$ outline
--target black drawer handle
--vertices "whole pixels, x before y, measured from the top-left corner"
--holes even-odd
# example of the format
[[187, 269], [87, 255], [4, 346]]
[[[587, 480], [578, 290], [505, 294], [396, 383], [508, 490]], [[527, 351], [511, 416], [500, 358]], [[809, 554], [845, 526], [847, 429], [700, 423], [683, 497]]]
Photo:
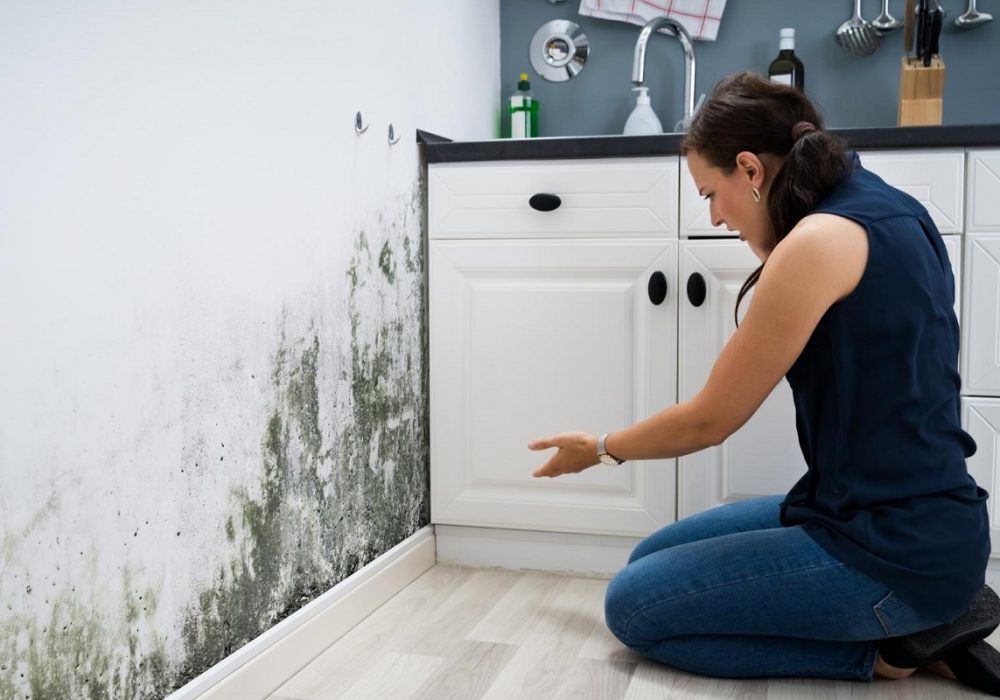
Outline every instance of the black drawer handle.
[[545, 212], [552, 211], [558, 208], [561, 204], [561, 199], [557, 195], [544, 193], [539, 193], [532, 196], [529, 200], [529, 205], [534, 209]]
[[648, 293], [651, 303], [655, 305], [660, 305], [666, 298], [668, 289], [666, 276], [662, 272], [656, 271], [651, 276], [648, 283]]
[[687, 282], [687, 293], [689, 301], [693, 306], [698, 307], [704, 303], [707, 293], [706, 283], [702, 275], [696, 272], [690, 275]]

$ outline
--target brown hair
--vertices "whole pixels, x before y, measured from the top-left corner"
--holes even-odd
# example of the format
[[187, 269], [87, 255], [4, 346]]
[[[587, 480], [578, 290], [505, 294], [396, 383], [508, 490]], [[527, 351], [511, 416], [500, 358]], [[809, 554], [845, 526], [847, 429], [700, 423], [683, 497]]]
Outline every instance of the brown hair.
[[[767, 201], [768, 213], [777, 241], [781, 241], [803, 217], [812, 212], [848, 171], [849, 162], [846, 158], [846, 144], [842, 139], [824, 130], [822, 117], [807, 97], [797, 89], [770, 81], [752, 72], [741, 72], [723, 79], [695, 116], [681, 144], [682, 154], [694, 150], [711, 165], [730, 175], [735, 168], [737, 155], [743, 150], [758, 154], [766, 153], [784, 157], [785, 162], [772, 181]], [[763, 269], [763, 262], [745, 281], [737, 298], [735, 316], [743, 298], [757, 282]]]

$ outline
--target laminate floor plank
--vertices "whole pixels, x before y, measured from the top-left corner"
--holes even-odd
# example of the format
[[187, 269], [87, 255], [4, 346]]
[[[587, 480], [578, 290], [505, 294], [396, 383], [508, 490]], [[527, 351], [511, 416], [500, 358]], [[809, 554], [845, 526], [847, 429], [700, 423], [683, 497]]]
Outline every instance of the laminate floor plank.
[[420, 613], [437, 609], [474, 575], [474, 570], [435, 566], [426, 572], [333, 644], [279, 688], [275, 694], [297, 698], [336, 698], [364, 675], [389, 648], [393, 641], [413, 625], [421, 626], [429, 622]]
[[463, 644], [464, 650], [460, 652], [426, 681], [413, 696], [413, 700], [464, 700], [481, 697], [493, 682], [498, 674], [517, 650], [515, 646], [483, 642], [467, 641]]
[[[552, 574], [435, 566], [354, 628], [275, 692], [270, 700], [328, 700], [374, 698], [433, 700], [584, 699], [607, 700], [723, 700], [967, 700], [984, 697], [958, 684], [925, 671], [900, 681], [853, 682], [818, 679], [782, 679], [736, 680], [707, 678], [683, 672], [646, 659], [621, 645], [603, 624], [603, 599], [608, 580], [571, 577]], [[990, 641], [1000, 642], [1000, 633], [995, 633]]]
[[[342, 700], [385, 700], [389, 698], [396, 700], [404, 700], [411, 697], [416, 691], [437, 669], [446, 660], [441, 658], [412, 654], [402, 654], [394, 652], [388, 652], [356, 683], [341, 696]], [[310, 700], [326, 700], [318, 697]]]

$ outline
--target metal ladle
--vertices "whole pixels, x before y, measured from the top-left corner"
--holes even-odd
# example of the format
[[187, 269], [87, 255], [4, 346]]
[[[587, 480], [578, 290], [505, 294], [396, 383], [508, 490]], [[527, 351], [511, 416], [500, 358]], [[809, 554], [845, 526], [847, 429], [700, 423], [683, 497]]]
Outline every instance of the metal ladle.
[[882, 13], [871, 22], [871, 26], [875, 28], [880, 34], [885, 34], [903, 26], [903, 21], [892, 17], [889, 13], [889, 0], [882, 0]]
[[992, 14], [986, 13], [979, 13], [976, 9], [976, 0], [969, 0], [968, 10], [956, 19], [954, 24], [959, 29], [970, 29], [993, 20]]
[[877, 31], [861, 17], [861, 0], [855, 0], [855, 8], [853, 16], [838, 27], [835, 34], [835, 42], [853, 54], [863, 56], [871, 55], [877, 50], [879, 43], [879, 36]]

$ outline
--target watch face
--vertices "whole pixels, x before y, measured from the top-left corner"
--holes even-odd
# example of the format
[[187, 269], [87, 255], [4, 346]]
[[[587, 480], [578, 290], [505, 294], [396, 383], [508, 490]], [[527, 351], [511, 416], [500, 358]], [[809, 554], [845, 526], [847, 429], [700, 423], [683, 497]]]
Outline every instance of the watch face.
[[618, 466], [619, 462], [613, 457], [607, 454], [599, 454], [599, 459], [603, 464], [611, 466]]

